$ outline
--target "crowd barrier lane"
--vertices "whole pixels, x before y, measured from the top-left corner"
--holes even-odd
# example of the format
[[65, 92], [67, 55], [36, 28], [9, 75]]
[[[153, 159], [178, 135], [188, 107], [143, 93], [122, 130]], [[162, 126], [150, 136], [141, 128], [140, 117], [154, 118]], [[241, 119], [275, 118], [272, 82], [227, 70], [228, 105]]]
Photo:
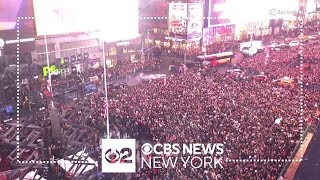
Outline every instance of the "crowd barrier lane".
[[[308, 132], [313, 133], [315, 127], [313, 126], [308, 126], [304, 132], [302, 136], [303, 140], [304, 141], [308, 133]], [[301, 145], [301, 143], [299, 142], [294, 149], [289, 159], [292, 159], [293, 160], [299, 150], [299, 149]], [[291, 162], [287, 162], [281, 172], [280, 175], [281, 176], [283, 177], [286, 173], [288, 169], [290, 166]]]

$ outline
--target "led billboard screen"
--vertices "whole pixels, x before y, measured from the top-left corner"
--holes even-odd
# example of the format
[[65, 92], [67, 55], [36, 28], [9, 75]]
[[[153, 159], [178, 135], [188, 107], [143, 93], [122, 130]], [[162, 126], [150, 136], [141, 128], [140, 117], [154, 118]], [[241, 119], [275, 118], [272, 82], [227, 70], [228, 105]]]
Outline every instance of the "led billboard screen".
[[0, 0], [0, 30], [10, 30], [15, 28], [16, 22], [18, 16], [18, 12], [20, 8], [21, 4], [23, 0]]
[[209, 0], [209, 14], [208, 25], [211, 26], [221, 24], [229, 23], [232, 21], [226, 16], [225, 12], [227, 8], [227, 4], [226, 1], [228, 0]]
[[104, 40], [107, 41], [115, 41], [131, 39], [139, 36], [138, 21], [138, 0], [61, 0], [34, 0], [34, 9], [36, 24], [37, 36], [46, 35], [51, 35], [64, 34], [78, 32], [88, 32], [97, 31], [101, 32]]
[[241, 24], [250, 22], [261, 21], [272, 19], [279, 19], [290, 20], [295, 19], [295, 12], [297, 12], [299, 7], [299, 1], [285, 0], [240, 0], [206, 0], [206, 9], [208, 17], [207, 23], [208, 27], [216, 26], [224, 24]]
[[201, 3], [189, 3], [188, 6], [188, 27], [187, 31], [188, 37], [189, 40], [194, 39], [201, 39], [203, 23], [203, 4]]
[[188, 16], [187, 4], [185, 3], [169, 3], [169, 16], [168, 21], [170, 37], [185, 39], [187, 34], [187, 14]]

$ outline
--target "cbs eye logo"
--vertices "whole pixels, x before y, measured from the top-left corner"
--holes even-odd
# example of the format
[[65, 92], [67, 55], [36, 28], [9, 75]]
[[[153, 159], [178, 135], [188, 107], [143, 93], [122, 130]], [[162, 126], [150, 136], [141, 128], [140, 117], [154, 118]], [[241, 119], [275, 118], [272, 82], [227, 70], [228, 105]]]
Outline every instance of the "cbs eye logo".
[[128, 159], [132, 156], [132, 150], [129, 148], [122, 148], [120, 151], [112, 149], [108, 149], [105, 153], [105, 160], [109, 163], [113, 164], [114, 163], [132, 163], [132, 160]]
[[102, 153], [101, 151], [102, 171], [104, 173], [134, 173], [136, 170], [136, 143], [135, 139], [102, 139]]

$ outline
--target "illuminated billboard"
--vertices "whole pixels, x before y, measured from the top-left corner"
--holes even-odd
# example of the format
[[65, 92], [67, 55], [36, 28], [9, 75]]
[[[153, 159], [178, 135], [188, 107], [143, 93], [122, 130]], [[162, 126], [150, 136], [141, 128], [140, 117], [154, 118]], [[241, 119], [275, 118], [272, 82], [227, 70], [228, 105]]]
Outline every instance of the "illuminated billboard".
[[282, 19], [287, 20], [295, 19], [295, 12], [297, 12], [299, 7], [299, 1], [285, 0], [263, 0], [259, 1], [255, 0], [206, 0], [206, 15], [209, 17], [205, 24], [209, 27], [218, 26], [230, 24], [244, 24], [252, 22], [269, 20], [270, 19]]
[[317, 5], [317, 1], [313, 0], [307, 0], [306, 5], [306, 14], [312, 13], [316, 11], [317, 7], [316, 9]]
[[222, 24], [230, 23], [232, 21], [227, 16], [225, 12], [228, 7], [227, 6], [226, 0], [209, 0], [209, 9], [208, 11], [209, 15], [207, 16], [211, 18], [208, 18], [208, 26], [212, 26]]
[[131, 39], [139, 36], [138, 20], [138, 0], [61, 0], [34, 0], [34, 9], [37, 34], [38, 36], [47, 35], [55, 35], [79, 32], [101, 32], [104, 40], [108, 42]]
[[208, 45], [212, 45], [214, 42], [214, 28], [210, 27], [206, 27], [208, 28], [203, 28], [202, 39], [202, 46], [204, 47]]
[[185, 3], [169, 3], [169, 12], [168, 23], [169, 27], [168, 28], [170, 35], [170, 37], [173, 37], [182, 39], [186, 39], [187, 31], [187, 14], [188, 16], [187, 4]]
[[188, 6], [188, 26], [187, 28], [188, 40], [197, 39], [201, 39], [203, 23], [203, 4], [201, 3], [189, 3]]
[[48, 69], [48, 66], [44, 66], [43, 69], [43, 76], [45, 77], [49, 76], [48, 75], [50, 71], [51, 75], [57, 75], [62, 72], [62, 69], [57, 68], [56, 65], [51, 65]]
[[0, 30], [10, 30], [15, 28], [16, 22], [18, 16], [18, 12], [20, 7], [23, 0], [1, 0], [0, 3]]

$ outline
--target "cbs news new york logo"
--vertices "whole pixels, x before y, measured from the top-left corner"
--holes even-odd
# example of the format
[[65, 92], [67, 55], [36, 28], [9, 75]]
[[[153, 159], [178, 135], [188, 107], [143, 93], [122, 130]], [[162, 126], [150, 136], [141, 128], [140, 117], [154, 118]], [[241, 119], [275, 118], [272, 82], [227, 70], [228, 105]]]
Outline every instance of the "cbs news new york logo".
[[102, 172], [105, 173], [134, 173], [136, 170], [136, 143], [135, 139], [102, 139]]

